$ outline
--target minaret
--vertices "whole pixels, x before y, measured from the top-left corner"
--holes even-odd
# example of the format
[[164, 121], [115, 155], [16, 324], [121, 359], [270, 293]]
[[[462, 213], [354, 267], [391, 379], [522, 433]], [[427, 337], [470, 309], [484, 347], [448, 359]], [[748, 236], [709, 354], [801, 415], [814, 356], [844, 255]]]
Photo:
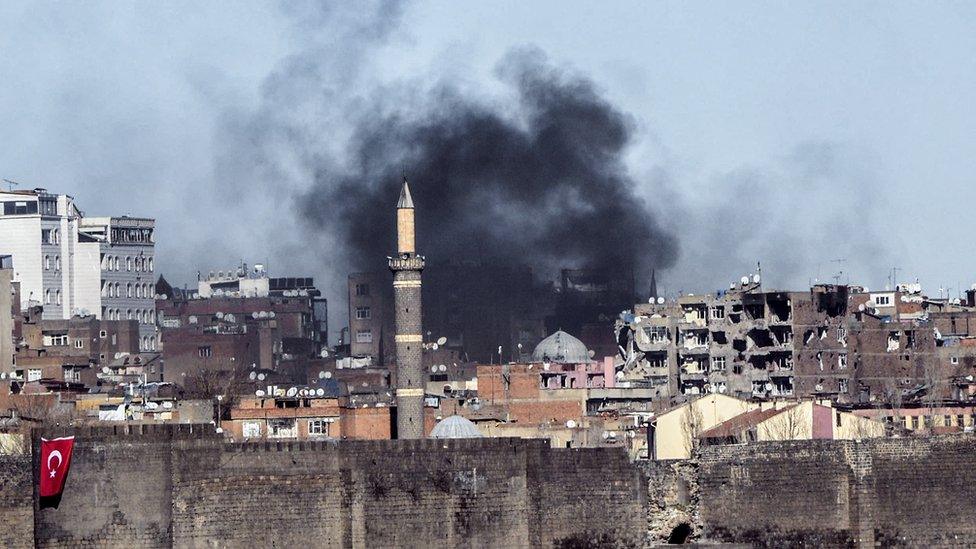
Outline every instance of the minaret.
[[397, 206], [397, 256], [389, 259], [389, 266], [394, 275], [395, 333], [397, 376], [396, 402], [397, 406], [397, 430], [399, 439], [415, 439], [424, 437], [424, 419], [423, 410], [424, 388], [423, 372], [421, 363], [422, 351], [421, 273], [424, 267], [424, 258], [416, 254], [415, 241], [414, 205], [407, 182], [405, 178]]

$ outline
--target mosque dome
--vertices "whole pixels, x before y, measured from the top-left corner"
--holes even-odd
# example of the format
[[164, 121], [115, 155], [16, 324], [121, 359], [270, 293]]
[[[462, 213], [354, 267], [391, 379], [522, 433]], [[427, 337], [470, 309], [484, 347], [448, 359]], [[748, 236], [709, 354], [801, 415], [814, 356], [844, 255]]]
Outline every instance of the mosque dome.
[[567, 364], [588, 363], [593, 362], [585, 345], [578, 339], [563, 331], [559, 330], [540, 342], [533, 351], [533, 360], [544, 362], [554, 362]]
[[474, 423], [467, 419], [458, 415], [453, 415], [442, 420], [435, 425], [430, 434], [430, 438], [443, 439], [472, 438], [481, 438], [484, 436]]

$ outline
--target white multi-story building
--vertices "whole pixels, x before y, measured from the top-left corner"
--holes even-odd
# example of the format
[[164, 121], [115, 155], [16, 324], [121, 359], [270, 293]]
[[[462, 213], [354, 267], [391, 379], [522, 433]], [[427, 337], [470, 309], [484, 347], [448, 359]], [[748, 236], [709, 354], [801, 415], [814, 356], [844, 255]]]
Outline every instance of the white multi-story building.
[[0, 191], [0, 253], [13, 256], [14, 280], [21, 284], [21, 309], [43, 304], [43, 318], [53, 319], [92, 314], [101, 319], [112, 320], [137, 319], [140, 323], [140, 344], [145, 351], [157, 348], [154, 291], [154, 219], [119, 217], [85, 217], [69, 195], [47, 193], [43, 188], [30, 191]]

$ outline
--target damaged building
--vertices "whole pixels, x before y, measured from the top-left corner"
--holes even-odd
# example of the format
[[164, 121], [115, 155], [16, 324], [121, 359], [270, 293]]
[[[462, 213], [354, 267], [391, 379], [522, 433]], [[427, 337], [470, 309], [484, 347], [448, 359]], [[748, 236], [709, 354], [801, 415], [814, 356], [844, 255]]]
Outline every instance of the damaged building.
[[654, 299], [622, 314], [614, 326], [620, 358], [616, 374], [618, 385], [653, 388], [658, 399], [664, 400], [708, 393], [726, 394], [740, 398], [763, 399], [815, 397], [853, 404], [879, 404], [927, 395], [929, 399], [945, 400], [972, 399], [976, 353], [970, 352], [974, 310], [967, 301], [925, 298], [918, 284], [901, 284], [894, 290], [873, 293], [859, 286], [818, 284], [805, 291], [763, 291], [758, 274], [732, 285], [729, 290], [705, 295], [684, 295], [672, 300]]

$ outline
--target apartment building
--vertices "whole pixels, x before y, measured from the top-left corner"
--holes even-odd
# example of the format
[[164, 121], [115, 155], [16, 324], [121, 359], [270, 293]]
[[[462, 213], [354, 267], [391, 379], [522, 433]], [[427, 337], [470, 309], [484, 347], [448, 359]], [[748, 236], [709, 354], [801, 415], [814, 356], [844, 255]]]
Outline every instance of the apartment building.
[[118, 217], [85, 217], [70, 195], [50, 193], [44, 189], [0, 192], [0, 254], [12, 256], [14, 268], [13, 280], [21, 284], [21, 310], [41, 305], [44, 319], [66, 319], [90, 314], [104, 320], [137, 320], [140, 327], [140, 345], [143, 350], [153, 350], [157, 346], [153, 284], [154, 260], [154, 220], [146, 218]]

